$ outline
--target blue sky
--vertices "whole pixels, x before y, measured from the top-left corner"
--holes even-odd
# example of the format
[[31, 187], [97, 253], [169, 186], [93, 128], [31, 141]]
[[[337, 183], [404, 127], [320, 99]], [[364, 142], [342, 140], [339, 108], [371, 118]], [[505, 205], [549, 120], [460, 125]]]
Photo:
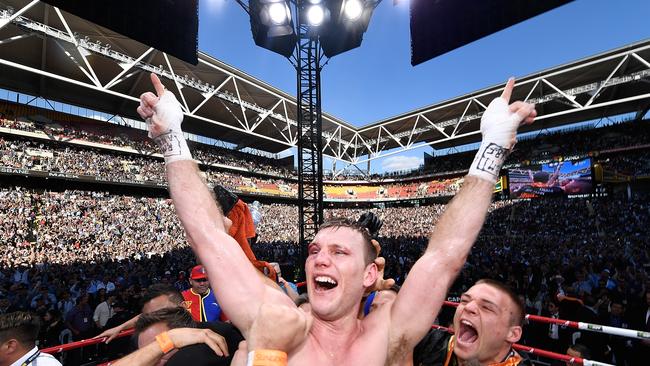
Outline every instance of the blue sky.
[[[524, 76], [534, 72], [649, 38], [650, 0], [578, 0], [467, 45], [415, 67], [410, 66], [410, 41], [408, 0], [402, 0], [398, 6], [393, 6], [393, 0], [384, 0], [376, 9], [361, 47], [333, 58], [322, 72], [322, 110], [357, 126], [363, 125], [503, 82], [510, 76]], [[295, 94], [295, 71], [285, 58], [256, 46], [252, 40], [248, 16], [234, 0], [200, 0], [199, 49], [290, 94]], [[373, 164], [373, 171], [384, 171], [388, 166], [399, 167], [417, 163], [421, 159], [423, 150], [415, 150]]]

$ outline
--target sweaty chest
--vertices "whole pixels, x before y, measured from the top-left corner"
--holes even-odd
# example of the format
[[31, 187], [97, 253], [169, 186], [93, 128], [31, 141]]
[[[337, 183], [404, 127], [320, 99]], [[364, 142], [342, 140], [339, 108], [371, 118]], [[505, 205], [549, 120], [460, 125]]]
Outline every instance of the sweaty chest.
[[322, 366], [383, 366], [386, 364], [388, 339], [386, 333], [380, 331], [376, 332], [367, 332], [356, 339], [348, 345], [337, 345], [330, 347], [323, 345], [311, 336], [300, 349], [295, 352], [289, 359], [288, 366], [301, 366], [305, 365]]

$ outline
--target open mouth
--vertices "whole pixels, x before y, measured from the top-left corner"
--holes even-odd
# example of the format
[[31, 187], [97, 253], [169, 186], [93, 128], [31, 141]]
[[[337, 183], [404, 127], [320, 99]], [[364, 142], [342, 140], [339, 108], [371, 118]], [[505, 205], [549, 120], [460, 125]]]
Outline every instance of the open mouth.
[[318, 291], [327, 291], [337, 287], [338, 283], [337, 281], [332, 278], [328, 276], [316, 276], [314, 280], [315, 284], [315, 289]]
[[478, 338], [478, 332], [475, 327], [472, 323], [466, 320], [461, 320], [459, 328], [457, 334], [457, 338], [459, 342], [466, 344], [470, 344], [475, 342]]

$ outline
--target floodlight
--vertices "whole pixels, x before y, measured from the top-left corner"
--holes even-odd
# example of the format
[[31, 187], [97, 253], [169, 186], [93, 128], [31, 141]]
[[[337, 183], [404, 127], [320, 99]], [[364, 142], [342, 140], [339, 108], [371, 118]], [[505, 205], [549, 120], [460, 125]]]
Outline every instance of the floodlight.
[[277, 3], [273, 3], [268, 6], [268, 12], [271, 22], [277, 25], [281, 25], [284, 24], [291, 19], [291, 15], [286, 3], [279, 2]]
[[294, 28], [289, 7], [286, 0], [249, 0], [249, 9], [251, 29], [255, 43], [259, 46], [288, 57], [293, 53], [297, 41], [297, 37]]
[[331, 0], [327, 3], [331, 10], [331, 16], [324, 21], [323, 29], [320, 34], [320, 42], [325, 55], [329, 58], [360, 46], [362, 42], [363, 36], [368, 28], [371, 16], [378, 2], [370, 0]]
[[325, 14], [323, 9], [322, 6], [318, 5], [312, 5], [308, 8], [307, 13], [307, 19], [310, 25], [314, 26], [318, 26], [322, 24], [325, 17]]
[[359, 19], [363, 12], [363, 6], [360, 0], [348, 0], [344, 2], [343, 9], [343, 13], [346, 19], [353, 21]]

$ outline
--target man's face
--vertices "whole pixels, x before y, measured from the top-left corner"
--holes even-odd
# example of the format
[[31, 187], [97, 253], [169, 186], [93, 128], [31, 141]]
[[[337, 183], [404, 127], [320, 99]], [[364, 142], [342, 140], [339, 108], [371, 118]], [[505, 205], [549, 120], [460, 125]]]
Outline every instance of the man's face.
[[142, 309], [142, 313], [147, 314], [145, 313], [150, 313], [162, 309], [175, 307], [180, 305], [171, 301], [167, 295], [161, 295], [154, 298], [144, 304]]
[[612, 303], [611, 308], [611, 315], [616, 316], [622, 316], [623, 314], [624, 309], [622, 304], [616, 303]]
[[511, 344], [519, 340], [521, 333], [521, 326], [511, 326], [511, 321], [515, 305], [507, 294], [487, 284], [477, 284], [461, 296], [461, 301], [455, 313], [453, 324], [456, 336], [456, 344], [453, 351], [459, 359], [466, 361], [477, 360], [482, 364], [492, 362], [498, 362], [501, 360], [493, 360], [501, 352], [510, 348]]
[[[160, 334], [166, 331], [170, 330], [166, 323], [155, 323], [149, 327], [139, 334], [138, 339], [138, 348], [141, 348], [155, 341], [155, 337]], [[175, 349], [168, 353], [163, 356], [155, 366], [161, 366], [167, 363], [168, 359], [172, 357], [177, 350]]]
[[308, 255], [305, 265], [309, 298], [313, 313], [324, 320], [336, 320], [352, 311], [356, 312], [359, 303], [366, 287], [370, 286], [375, 282], [377, 275], [377, 270], [374, 262], [366, 267], [365, 262], [364, 242], [361, 234], [352, 229], [345, 227], [331, 227], [320, 230], [308, 248]]
[[647, 292], [646, 295], [646, 306], [647, 304], [650, 308], [650, 292]]
[[200, 279], [190, 279], [190, 283], [193, 291], [198, 294], [202, 295], [208, 292], [210, 286], [207, 278], [202, 278]]

